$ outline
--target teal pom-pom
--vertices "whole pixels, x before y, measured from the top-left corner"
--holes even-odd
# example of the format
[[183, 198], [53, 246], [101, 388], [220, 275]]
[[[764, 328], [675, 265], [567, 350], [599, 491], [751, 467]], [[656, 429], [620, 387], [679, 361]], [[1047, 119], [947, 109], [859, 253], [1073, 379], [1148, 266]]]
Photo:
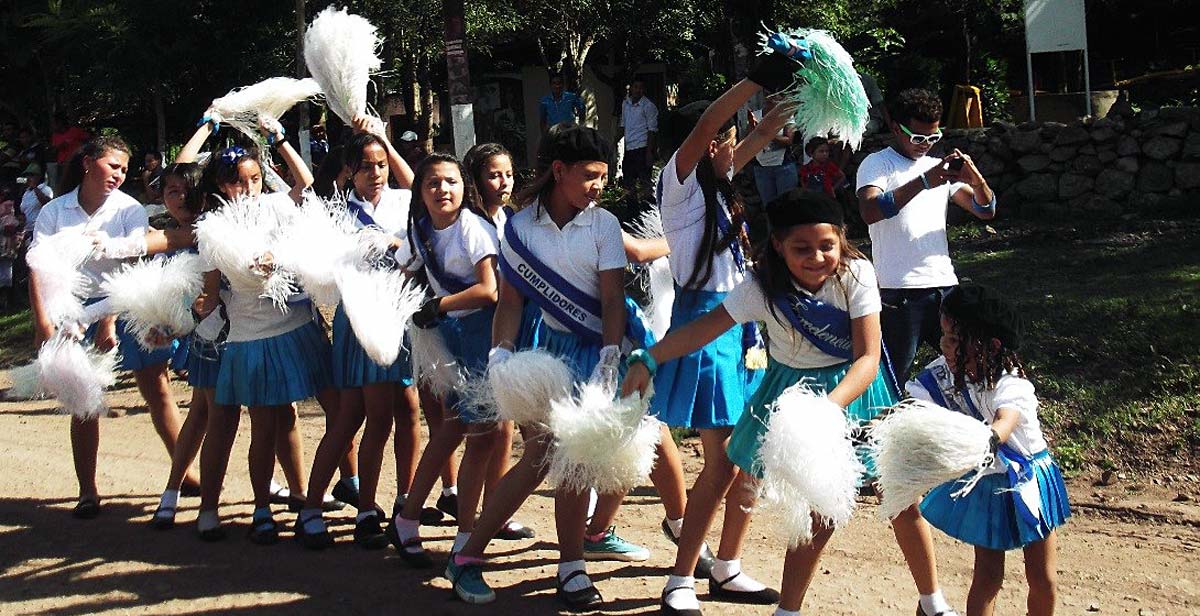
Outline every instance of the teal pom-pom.
[[807, 137], [836, 135], [857, 150], [869, 119], [868, 110], [870, 105], [859, 76], [853, 65], [853, 58], [827, 31], [813, 29], [798, 29], [787, 31], [768, 31], [760, 34], [761, 53], [790, 53], [782, 49], [785, 45], [790, 49], [804, 49], [812, 57], [803, 59], [796, 72], [796, 81], [794, 85], [780, 93], [784, 99], [799, 103], [795, 116], [796, 129]]

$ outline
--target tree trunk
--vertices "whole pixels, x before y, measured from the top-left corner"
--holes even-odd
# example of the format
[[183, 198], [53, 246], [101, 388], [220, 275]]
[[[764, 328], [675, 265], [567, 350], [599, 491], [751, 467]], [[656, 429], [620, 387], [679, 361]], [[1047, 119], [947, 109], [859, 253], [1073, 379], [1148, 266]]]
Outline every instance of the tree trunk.
[[158, 152], [165, 155], [167, 145], [166, 136], [166, 122], [164, 101], [160, 90], [156, 87], [153, 92], [153, 104], [156, 121], [156, 147]]

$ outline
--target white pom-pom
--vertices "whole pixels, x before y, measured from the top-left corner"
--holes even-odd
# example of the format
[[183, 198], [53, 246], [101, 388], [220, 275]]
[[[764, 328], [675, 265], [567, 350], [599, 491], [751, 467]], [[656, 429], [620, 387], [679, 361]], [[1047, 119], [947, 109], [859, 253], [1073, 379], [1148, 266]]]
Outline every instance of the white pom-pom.
[[122, 315], [128, 329], [146, 350], [153, 350], [145, 342], [150, 332], [155, 329], [170, 338], [183, 336], [194, 329], [195, 323], [191, 309], [203, 286], [203, 260], [196, 254], [185, 252], [166, 259], [152, 259], [129, 265], [114, 273], [105, 275], [102, 289], [108, 296], [111, 311]]
[[286, 298], [296, 291], [294, 276], [284, 269], [274, 268], [270, 274], [263, 276], [256, 267], [257, 261], [270, 251], [274, 237], [283, 222], [277, 210], [264, 204], [258, 199], [241, 198], [228, 202], [197, 220], [194, 227], [201, 255], [225, 276], [233, 289], [239, 292], [270, 298], [282, 309], [286, 309]]
[[569, 397], [573, 383], [571, 371], [561, 359], [543, 350], [534, 349], [515, 353], [508, 359], [490, 368], [486, 379], [490, 389], [498, 418], [522, 424], [547, 423], [552, 401]]
[[364, 115], [367, 109], [367, 92], [371, 74], [380, 71], [382, 62], [378, 55], [382, 42], [375, 27], [363, 17], [330, 7], [318, 14], [304, 34], [304, 58], [309, 71], [324, 91], [329, 108], [349, 126], [358, 115]]
[[654, 418], [645, 415], [650, 396], [643, 399], [637, 394], [614, 402], [611, 390], [601, 385], [590, 383], [581, 386], [578, 396], [553, 400], [550, 409], [549, 424], [554, 436], [554, 445], [547, 478], [559, 488], [580, 492], [593, 488], [601, 494], [624, 493], [647, 479], [654, 465], [661, 424]]
[[767, 432], [763, 436], [757, 458], [763, 469], [759, 500], [761, 508], [778, 512], [784, 518], [780, 530], [792, 549], [812, 540], [812, 514], [835, 529], [848, 522], [854, 509], [858, 480], [864, 469], [855, 452], [844, 410], [825, 396], [817, 394], [802, 382], [785, 390], [772, 406]]
[[28, 250], [26, 260], [29, 267], [37, 276], [37, 290], [42, 307], [51, 323], [56, 324], [66, 321], [77, 322], [82, 315], [82, 298], [90, 281], [78, 268], [94, 253], [93, 241], [79, 233], [64, 231], [53, 235], [40, 237], [35, 245]]
[[212, 101], [209, 111], [210, 116], [216, 121], [230, 126], [256, 140], [260, 140], [258, 129], [260, 116], [279, 118], [299, 102], [317, 99], [321, 94], [320, 85], [313, 78], [297, 79], [286, 77], [273, 77], [252, 85], [235, 89], [223, 96]]
[[343, 262], [336, 272], [337, 285], [340, 290], [344, 310], [356, 337], [370, 359], [380, 366], [391, 366], [396, 360], [411, 318], [420, 308], [425, 298], [424, 288], [410, 280], [400, 271], [379, 269], [363, 270], [351, 263]]
[[[948, 481], [956, 480], [971, 471], [982, 471], [991, 466], [994, 458], [990, 451], [991, 430], [985, 423], [922, 400], [906, 400], [898, 405], [870, 431], [870, 436], [882, 499], [879, 515], [886, 519], [892, 519], [919, 500], [931, 489]], [[962, 492], [969, 491], [975, 482], [968, 480]]]
[[451, 354], [439, 329], [435, 327], [427, 329], [411, 326], [409, 334], [414, 381], [427, 387], [430, 392], [442, 400], [449, 392], [461, 389], [465, 385], [467, 378], [465, 371], [461, 369], [455, 357]]
[[41, 389], [57, 399], [64, 410], [83, 420], [93, 419], [104, 413], [108, 408], [104, 400], [104, 390], [115, 384], [116, 350], [104, 354], [90, 346], [86, 348], [78, 341], [65, 336], [57, 336], [42, 345], [37, 358]]
[[40, 384], [40, 372], [37, 361], [35, 361], [30, 363], [12, 368], [9, 372], [9, 377], [12, 383], [11, 387], [6, 390], [5, 395], [6, 400], [20, 401], [41, 398], [45, 396]]
[[276, 267], [294, 275], [305, 291], [317, 304], [330, 306], [336, 304], [340, 298], [335, 272], [341, 264], [359, 253], [360, 245], [356, 227], [343, 202], [325, 200], [311, 192], [306, 192], [303, 201], [296, 211], [281, 227], [273, 240], [271, 250]]

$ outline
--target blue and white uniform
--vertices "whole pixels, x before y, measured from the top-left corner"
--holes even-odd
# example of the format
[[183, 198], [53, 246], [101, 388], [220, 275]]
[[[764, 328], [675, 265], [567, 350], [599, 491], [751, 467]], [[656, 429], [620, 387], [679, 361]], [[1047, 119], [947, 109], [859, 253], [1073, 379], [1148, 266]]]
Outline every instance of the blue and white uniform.
[[[514, 343], [514, 349], [518, 351], [537, 347], [538, 333], [541, 327], [541, 309], [532, 301], [525, 299], [522, 318], [517, 337]], [[509, 217], [516, 212], [508, 206], [502, 206], [493, 218], [497, 232], [499, 241], [503, 244], [504, 234]]]
[[[815, 294], [796, 286], [794, 291], [782, 297], [768, 298], [756, 279], [750, 278], [738, 285], [721, 303], [733, 319], [740, 323], [759, 321], [766, 322], [767, 337], [770, 341], [768, 367], [761, 384], [748, 403], [748, 411], [738, 421], [731, 435], [728, 447], [729, 458], [743, 470], [761, 478], [762, 468], [757, 456], [761, 441], [769, 426], [769, 408], [783, 391], [803, 380], [819, 393], [831, 392], [845, 376], [853, 361], [851, 320], [880, 312], [881, 304], [873, 267], [867, 260], [851, 260], [845, 272], [829, 277]], [[876, 377], [863, 393], [846, 408], [848, 417], [856, 422], [868, 421], [883, 409], [894, 405], [897, 401], [896, 393], [887, 376], [885, 364], [881, 361]], [[865, 448], [860, 448], [859, 454], [871, 476], [873, 467]]]
[[[94, 213], [88, 215], [79, 203], [78, 188], [46, 203], [35, 224], [32, 244], [36, 245], [42, 238], [64, 232], [80, 234], [79, 241], [92, 241], [83, 234], [103, 233], [112, 238], [143, 237], [148, 229], [148, 219], [144, 207], [135, 199], [119, 190], [114, 190]], [[167, 363], [174, 353], [174, 345], [153, 351], [143, 350], [133, 335], [127, 329], [124, 320], [117, 319], [116, 330], [119, 342], [119, 368], [123, 370], [136, 370]], [[81, 266], [80, 271], [88, 279], [84, 289], [85, 303], [90, 305], [102, 299], [100, 292], [103, 275], [113, 273], [130, 259], [88, 259]], [[94, 325], [87, 330], [86, 337], [93, 337], [98, 326]]]
[[1007, 441], [1001, 445], [995, 463], [966, 495], [955, 498], [950, 495], [962, 486], [958, 480], [946, 483], [932, 490], [921, 503], [922, 515], [933, 525], [952, 537], [969, 544], [995, 550], [1017, 549], [1046, 538], [1053, 529], [1063, 524], [1071, 513], [1065, 486], [1060, 470], [1050, 453], [1037, 416], [1038, 401], [1032, 383], [1011, 372], [1001, 375], [994, 388], [989, 390], [977, 383], [968, 383], [963, 390], [958, 389], [944, 357], [938, 357], [905, 386], [910, 395], [967, 415], [991, 425], [1002, 408], [1015, 410], [1021, 416]]
[[[745, 335], [754, 335], [744, 327], [734, 327], [697, 351], [661, 365], [655, 377], [651, 412], [670, 427], [721, 428], [736, 424], [757, 384], [755, 371], [748, 371], [745, 366]], [[705, 200], [694, 169], [680, 183], [676, 169], [676, 156], [672, 156], [659, 177], [657, 195], [666, 240], [671, 251], [669, 262], [676, 289], [670, 324], [671, 330], [684, 326], [720, 305], [728, 293], [745, 279], [746, 260], [737, 241], [711, 257], [710, 276], [702, 288], [683, 288], [692, 277], [702, 242], [707, 214]], [[718, 238], [732, 232], [730, 214], [723, 198], [718, 194], [720, 209], [718, 221]]]
[[[461, 292], [479, 283], [475, 268], [481, 260], [498, 255], [499, 247], [496, 230], [491, 223], [464, 206], [455, 222], [444, 229], [434, 229], [428, 216], [424, 216], [408, 229], [408, 238], [396, 252], [397, 261], [410, 272], [423, 267], [432, 290], [438, 298]], [[483, 308], [449, 311], [437, 326], [449, 350], [468, 373], [481, 376], [485, 371], [492, 338], [491, 334], [495, 304]], [[444, 402], [456, 411], [462, 421], [470, 423], [486, 420], [477, 409], [463, 403], [456, 392], [451, 392]]]
[[[230, 329], [221, 355], [216, 391], [216, 403], [224, 405], [259, 406], [280, 406], [311, 397], [330, 385], [331, 359], [330, 345], [322, 329], [315, 320], [311, 302], [306, 300], [289, 305], [285, 313], [267, 299], [232, 288], [225, 303]], [[295, 205], [287, 194], [280, 193], [261, 195], [258, 207], [274, 207], [282, 219], [294, 213]]]
[[[412, 376], [410, 356], [407, 345], [402, 346], [395, 362], [387, 367], [380, 366], [371, 360], [357, 339], [343, 306], [339, 302], [333, 320], [332, 352], [333, 384], [338, 389], [350, 389], [376, 383], [397, 383], [407, 386], [412, 385]], [[375, 227], [386, 233], [402, 239], [406, 238], [411, 194], [409, 190], [384, 187], [377, 204], [372, 204], [360, 198], [353, 191], [348, 197], [347, 206], [359, 228]]]

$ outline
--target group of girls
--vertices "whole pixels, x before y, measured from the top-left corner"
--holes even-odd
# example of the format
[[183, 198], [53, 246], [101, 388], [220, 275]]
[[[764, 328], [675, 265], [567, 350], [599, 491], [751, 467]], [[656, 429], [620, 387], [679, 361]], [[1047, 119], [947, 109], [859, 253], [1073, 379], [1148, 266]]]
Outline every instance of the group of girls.
[[[576, 383], [600, 381], [625, 394], [654, 392], [650, 410], [665, 424], [652, 479], [664, 503], [663, 533], [679, 547], [661, 598], [662, 614], [700, 615], [696, 577], [707, 578], [709, 595], [723, 601], [778, 605], [778, 615], [798, 614], [832, 530], [815, 520], [812, 541], [786, 552], [779, 592], [742, 571], [740, 557], [761, 466], [756, 457], [776, 397], [803, 380], [864, 423], [901, 396], [884, 359], [879, 323], [880, 301], [873, 266], [846, 239], [842, 208], [824, 195], [796, 189], [766, 205], [769, 237], [756, 252], [748, 242], [744, 212], [730, 179], [779, 131], [795, 108], [781, 103], [740, 141], [731, 118], [757, 93], [782, 89], [787, 72], [768, 61], [710, 105], [663, 170], [656, 193], [666, 239], [637, 240], [623, 233], [617, 217], [596, 205], [608, 180], [611, 147], [594, 129], [564, 127], [543, 138], [533, 182], [513, 196], [513, 158], [495, 143], [476, 146], [463, 160], [434, 153], [413, 170], [365, 120], [341, 152], [342, 169], [323, 180], [349, 192], [346, 206], [358, 223], [388, 235], [395, 266], [424, 283], [431, 293], [412, 320], [411, 338], [438, 334], [464, 375], [476, 380], [523, 349], [540, 348], [564, 359]], [[444, 569], [456, 596], [469, 603], [489, 603], [497, 597], [482, 575], [489, 541], [534, 536], [512, 517], [545, 477], [554, 436], [544, 424], [512, 425], [498, 420], [461, 391], [416, 384], [407, 350], [391, 367], [374, 364], [357, 341], [342, 306], [334, 314], [331, 345], [319, 315], [302, 296], [282, 312], [269, 301], [222, 284], [222, 272], [213, 270], [195, 307], [202, 324], [184, 345], [193, 401], [182, 430], [167, 387], [168, 351], [142, 352], [114, 318], [100, 321], [94, 337], [100, 348], [121, 345], [124, 368], [132, 369], [172, 458], [171, 473], [153, 523], [163, 529], [173, 524], [179, 494], [200, 488], [198, 532], [207, 541], [223, 537], [217, 506], [242, 406], [251, 417], [249, 468], [255, 503], [249, 539], [273, 544], [281, 533], [270, 507], [275, 456], [279, 457], [297, 516], [293, 535], [310, 549], [333, 544], [322, 516], [326, 491], [340, 468], [334, 495], [358, 507], [353, 542], [369, 550], [393, 544], [405, 564], [425, 568], [435, 563], [422, 546], [423, 505], [439, 480], [458, 529]], [[1055, 528], [1068, 514], [1062, 482], [1036, 422], [1036, 399], [1018, 360], [1019, 321], [994, 294], [965, 289], [946, 298], [941, 357], [907, 389], [992, 424], [999, 440], [1028, 459], [1040, 489], [1040, 515], [1017, 516], [1006, 473], [991, 474], [986, 488], [955, 502], [940, 488], [891, 522], [919, 595], [918, 615], [954, 615], [939, 586], [927, 516], [939, 529], [978, 547], [968, 613], [990, 614], [1002, 578], [1004, 550], [1024, 547], [1030, 584], [1029, 613], [1053, 612]], [[129, 150], [117, 140], [99, 139], [85, 146], [80, 187], [49, 204], [37, 223], [40, 236], [79, 226], [115, 237], [144, 236], [144, 254], [195, 248], [189, 231], [197, 216], [235, 198], [249, 198], [285, 219], [313, 178], [281, 134], [266, 135], [295, 181], [289, 193], [264, 194], [260, 159], [253, 150], [235, 146], [217, 151], [202, 173], [193, 162], [212, 129], [204, 124], [165, 175], [165, 202], [179, 230], [149, 232], [140, 206], [117, 190], [125, 174]], [[554, 515], [558, 541], [557, 598], [572, 610], [603, 601], [585, 566], [586, 559], [646, 560], [648, 550], [619, 538], [613, 523], [624, 495], [555, 490]], [[622, 287], [626, 264], [667, 255], [676, 288], [670, 330], [656, 345]], [[71, 434], [80, 486], [79, 518], [99, 512], [95, 468], [98, 422], [72, 421]], [[327, 428], [305, 481], [294, 402], [316, 396], [327, 415]], [[668, 426], [699, 430], [705, 464], [689, 496]], [[394, 422], [398, 496], [387, 524], [376, 500], [384, 447]], [[769, 356], [765, 371], [747, 368], [746, 353], [761, 343], [755, 324], [764, 323]], [[705, 539], [721, 502], [725, 504], [719, 551], [712, 555]], [[104, 257], [83, 266], [93, 283], [120, 263]], [[418, 412], [424, 412], [432, 437], [418, 459]], [[34, 301], [39, 339], [54, 335]], [[513, 434], [519, 428], [524, 453], [510, 466]], [[200, 480], [187, 473], [199, 449]], [[456, 448], [466, 441], [460, 469], [453, 468]], [[353, 436], [367, 423], [355, 457]]]

